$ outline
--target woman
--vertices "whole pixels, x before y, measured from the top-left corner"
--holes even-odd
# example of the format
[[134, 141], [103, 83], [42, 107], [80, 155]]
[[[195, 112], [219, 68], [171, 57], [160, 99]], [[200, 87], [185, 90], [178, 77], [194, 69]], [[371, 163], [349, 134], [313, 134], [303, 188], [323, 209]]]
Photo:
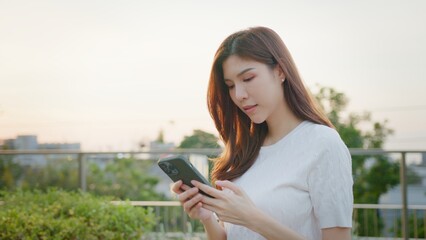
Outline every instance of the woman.
[[[171, 189], [178, 194], [178, 198], [185, 210], [191, 218], [200, 220], [204, 226], [209, 239], [315, 239], [340, 240], [351, 239], [353, 198], [352, 191], [351, 158], [349, 151], [330, 122], [317, 106], [305, 87], [289, 52], [281, 39], [273, 30], [263, 27], [256, 27], [234, 33], [224, 40], [215, 55], [208, 88], [208, 108], [225, 147], [222, 155], [216, 159], [212, 173], [212, 179], [218, 189], [194, 181], [195, 188], [190, 188], [178, 180]], [[205, 192], [214, 198], [199, 194], [200, 190]]]

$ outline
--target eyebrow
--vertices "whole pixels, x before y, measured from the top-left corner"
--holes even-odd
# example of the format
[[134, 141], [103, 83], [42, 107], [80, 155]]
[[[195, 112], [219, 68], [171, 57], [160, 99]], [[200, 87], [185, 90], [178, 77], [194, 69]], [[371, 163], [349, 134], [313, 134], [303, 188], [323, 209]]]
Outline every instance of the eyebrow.
[[[254, 68], [248, 68], [246, 69], [245, 69], [239, 73], [237, 74], [237, 78], [238, 77], [251, 70], [256, 69]], [[223, 79], [226, 81], [230, 81], [230, 79], [225, 79], [227, 78]]]

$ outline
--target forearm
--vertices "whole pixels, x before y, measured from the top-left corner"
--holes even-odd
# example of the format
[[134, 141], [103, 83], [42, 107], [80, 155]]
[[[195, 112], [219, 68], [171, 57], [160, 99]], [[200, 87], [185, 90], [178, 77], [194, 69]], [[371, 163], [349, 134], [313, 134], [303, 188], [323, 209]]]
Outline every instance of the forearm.
[[283, 239], [290, 240], [302, 240], [306, 239], [291, 229], [281, 224], [277, 221], [271, 217], [262, 212], [261, 213], [252, 216], [256, 216], [250, 221], [246, 227], [258, 233], [264, 237], [269, 240], [279, 240]]
[[226, 240], [226, 233], [223, 227], [219, 223], [216, 219], [214, 215], [213, 214], [210, 218], [204, 221], [201, 221], [204, 226], [207, 235], [207, 239], [212, 240]]

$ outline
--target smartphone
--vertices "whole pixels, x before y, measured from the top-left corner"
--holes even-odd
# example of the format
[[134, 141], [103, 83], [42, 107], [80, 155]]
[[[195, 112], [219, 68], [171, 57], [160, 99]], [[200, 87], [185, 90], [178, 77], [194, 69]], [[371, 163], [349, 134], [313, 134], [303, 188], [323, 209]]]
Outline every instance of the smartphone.
[[[171, 155], [166, 157], [158, 159], [158, 164], [161, 169], [170, 177], [173, 182], [178, 182], [176, 181], [182, 180], [183, 184], [184, 184], [190, 187], [195, 187], [191, 184], [191, 180], [195, 180], [207, 185], [212, 186], [209, 182], [190, 162], [187, 158], [181, 155]], [[207, 196], [212, 197], [205, 193], [200, 190], [200, 194], [201, 193]]]

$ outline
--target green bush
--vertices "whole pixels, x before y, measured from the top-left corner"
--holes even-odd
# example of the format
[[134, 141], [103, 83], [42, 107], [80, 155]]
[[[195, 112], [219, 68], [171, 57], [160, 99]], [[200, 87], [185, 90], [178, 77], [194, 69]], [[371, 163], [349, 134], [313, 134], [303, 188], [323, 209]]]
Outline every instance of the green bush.
[[[132, 158], [110, 159], [113, 161], [105, 161], [105, 165], [101, 167], [96, 163], [87, 160], [87, 190], [95, 195], [112, 196], [117, 200], [137, 200], [141, 201], [164, 200], [167, 198], [162, 194], [157, 192], [155, 188], [159, 181], [159, 178], [150, 174], [149, 169], [156, 165], [156, 161], [150, 160], [140, 161]], [[75, 190], [79, 188], [78, 162], [70, 156], [68, 157], [59, 157], [55, 156], [48, 160], [46, 165], [34, 166], [23, 165], [15, 162], [11, 156], [0, 156], [0, 190], [13, 190], [20, 189], [29, 190], [37, 188], [44, 191], [49, 188], [55, 187], [65, 190]]]
[[154, 214], [150, 208], [146, 209], [138, 207], [134, 207], [127, 203], [120, 205], [114, 205], [110, 203], [110, 198], [104, 197], [96, 197], [87, 193], [77, 192], [68, 192], [60, 190], [50, 189], [45, 192], [37, 191], [27, 191], [1, 192], [0, 199], [0, 239], [83, 239], [88, 240], [95, 239], [99, 240], [104, 239], [141, 239], [142, 234], [151, 230], [155, 222]]
[[121, 159], [114, 159], [114, 161], [110, 162], [103, 168], [96, 164], [90, 164], [87, 179], [88, 191], [97, 195], [102, 195], [113, 196], [117, 199], [124, 199], [144, 201], [153, 201], [164, 200], [165, 198], [161, 193], [157, 193], [155, 189], [156, 186], [159, 181], [158, 177], [151, 176], [148, 170], [156, 163], [152, 161], [139, 161], [133, 158], [123, 158]]

